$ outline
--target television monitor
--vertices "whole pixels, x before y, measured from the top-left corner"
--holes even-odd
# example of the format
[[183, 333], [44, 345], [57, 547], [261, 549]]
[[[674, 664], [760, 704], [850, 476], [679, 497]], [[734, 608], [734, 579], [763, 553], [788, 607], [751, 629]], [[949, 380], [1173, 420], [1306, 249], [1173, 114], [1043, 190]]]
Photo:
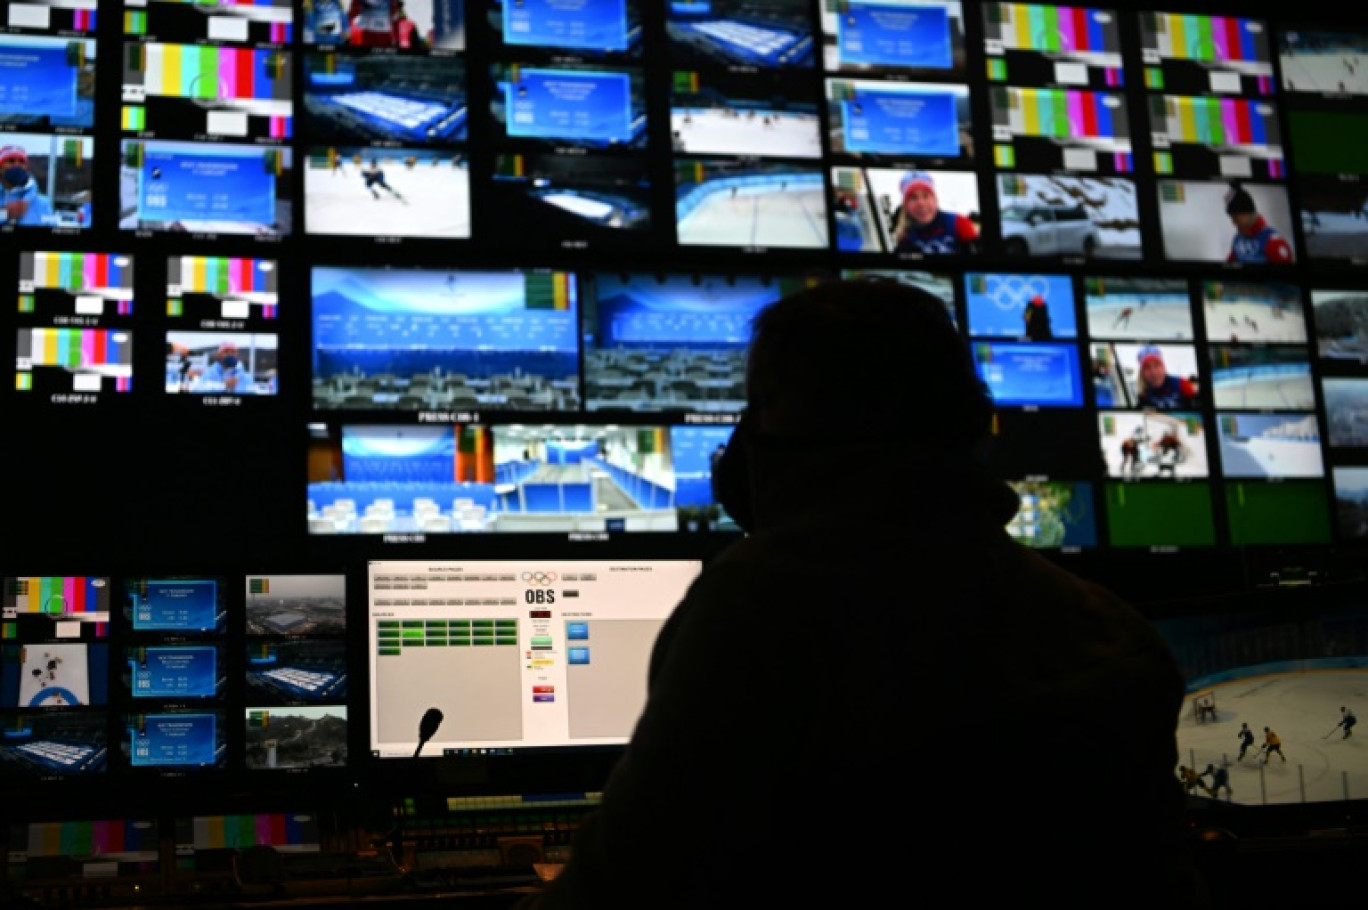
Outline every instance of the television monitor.
[[1278, 180], [1288, 176], [1277, 109], [1271, 100], [1220, 96], [1188, 96], [1151, 94], [1149, 98], [1151, 134], [1157, 174], [1180, 177], [1203, 178], [1221, 177]]
[[345, 639], [292, 636], [287, 639], [258, 640], [247, 643], [245, 693], [251, 705], [317, 705], [330, 704], [345, 705], [348, 692], [349, 676]]
[[682, 531], [738, 531], [739, 527], [717, 500], [713, 486], [713, 471], [734, 430], [734, 425], [686, 424], [669, 427], [675, 474], [675, 505], [679, 515], [679, 526]]
[[1302, 345], [1244, 345], [1210, 344], [1207, 349], [1210, 361], [1212, 397], [1215, 407], [1219, 409], [1287, 410], [1313, 411], [1316, 407], [1315, 392], [1308, 348]]
[[123, 132], [147, 138], [232, 141], [280, 144], [294, 136], [293, 66], [290, 52], [276, 48], [150, 42], [126, 45], [123, 56], [121, 121]]
[[0, 604], [0, 768], [24, 781], [72, 779], [104, 774], [108, 764], [107, 734], [110, 673], [109, 633], [110, 579], [96, 576], [9, 576], [3, 579], [3, 600]]
[[7, 177], [6, 206], [0, 212], [0, 230], [45, 228], [55, 233], [70, 233], [91, 229], [95, 185], [93, 157], [95, 142], [92, 136], [61, 133], [0, 132], [0, 147], [6, 148], [6, 158], [20, 162], [12, 170], [22, 166], [28, 176], [20, 186], [13, 177]]
[[496, 49], [500, 46], [534, 49], [592, 59], [608, 57], [642, 56], [644, 31], [638, 0], [603, 0], [599, 2], [567, 4], [546, 0], [485, 0], [485, 14], [492, 44]]
[[938, 211], [963, 215], [971, 222], [976, 236], [973, 241], [963, 243], [949, 235], [944, 242], [924, 241], [914, 243], [901, 237], [898, 228], [903, 218], [903, 181], [908, 179], [909, 170], [901, 168], [837, 166], [831, 169], [829, 180], [836, 232], [835, 247], [840, 252], [895, 253], [902, 257], [918, 259], [928, 256], [975, 254], [980, 252], [981, 214], [977, 174], [971, 171], [921, 171], [934, 185]]
[[975, 337], [1028, 338], [1025, 315], [1033, 306], [1036, 298], [1041, 299], [1050, 316], [1053, 339], [1068, 339], [1078, 337], [1073, 277], [1066, 274], [1010, 273], [967, 272], [964, 276], [966, 318], [968, 334]]
[[129, 713], [122, 716], [120, 726], [120, 754], [127, 767], [135, 772], [147, 771], [169, 776], [179, 776], [190, 772], [227, 770], [227, 742], [224, 711], [220, 708], [189, 708], [173, 707], [141, 713]]
[[671, 58], [677, 66], [706, 69], [731, 68], [778, 69], [813, 69], [816, 60], [815, 27], [807, 0], [671, 0], [665, 7], [666, 40]]
[[1082, 280], [1087, 332], [1093, 339], [1150, 339], [1158, 341], [1191, 341], [1194, 337], [1191, 297], [1187, 281], [1181, 278], [1085, 275]]
[[1073, 86], [1098, 89], [1114, 88], [1125, 85], [1120, 24], [1115, 10], [1045, 4], [990, 2], [982, 4], [987, 75], [990, 81], [1033, 86]]
[[214, 331], [170, 331], [166, 333], [165, 394], [207, 396], [216, 407], [247, 396], [274, 396], [278, 394], [279, 336], [273, 333]]
[[[1171, 262], [1240, 263], [1258, 265], [1285, 265], [1258, 255], [1264, 242], [1262, 238], [1239, 235], [1226, 210], [1231, 184], [1225, 181], [1182, 180], [1159, 179], [1156, 188], [1164, 258]], [[1242, 187], [1250, 196], [1266, 223], [1291, 246], [1293, 260], [1298, 259], [1297, 246], [1293, 233], [1293, 215], [1286, 187], [1280, 185], [1241, 183]]]
[[963, 78], [966, 70], [963, 10], [961, 0], [822, 0], [819, 17], [822, 43], [822, 60], [826, 72], [919, 78]]
[[823, 176], [819, 165], [743, 158], [702, 159], [679, 156], [674, 159], [675, 193], [675, 222], [677, 241], [681, 246], [716, 246], [757, 252], [772, 248], [825, 249], [828, 244], [827, 211]]
[[1129, 480], [1176, 480], [1210, 477], [1204, 416], [1198, 411], [1122, 411], [1100, 410], [1098, 414], [1098, 432], [1108, 477]]
[[1324, 476], [1320, 431], [1316, 414], [1312, 412], [1282, 413], [1219, 411], [1216, 416], [1221, 474], [1227, 478], [1318, 478]]
[[1211, 547], [1217, 544], [1217, 532], [1210, 483], [1199, 480], [1176, 482], [1139, 482], [1124, 480], [1104, 483], [1104, 509], [1106, 533], [1109, 546], [1116, 548], [1147, 548], [1152, 551], [1166, 552], [1185, 547]]
[[1281, 478], [1249, 479], [1235, 477], [1224, 481], [1226, 525], [1230, 544], [1235, 547], [1281, 545], [1323, 545], [1332, 542], [1332, 527], [1325, 483], [1322, 479], [1302, 480]]
[[1352, 376], [1321, 376], [1320, 386], [1327, 427], [1327, 441], [1330, 447], [1338, 449], [1368, 448], [1368, 378]]
[[1293, 108], [1287, 112], [1289, 139], [1295, 151], [1294, 168], [1300, 224], [1306, 254], [1309, 259], [1356, 265], [1368, 262], [1368, 166], [1353, 150], [1368, 140], [1368, 115], [1346, 109], [1312, 110]]
[[568, 425], [552, 424], [440, 425], [325, 424], [311, 434], [308, 477], [309, 533], [319, 534], [425, 535], [431, 533], [544, 533], [602, 535], [623, 532], [673, 532], [678, 530], [671, 437], [668, 426]]
[[1332, 29], [1321, 26], [1306, 28], [1282, 28], [1278, 30], [1278, 54], [1282, 89], [1289, 93], [1340, 96], [1368, 96], [1368, 72], [1361, 72], [1361, 63], [1368, 55], [1368, 30], [1341, 25]]
[[133, 388], [133, 332], [119, 328], [83, 328], [60, 326], [21, 327], [17, 330], [15, 388], [21, 392], [46, 396], [51, 400], [72, 403], [91, 403], [108, 394], [128, 394]]
[[[998, 406], [996, 410], [987, 455], [988, 462], [996, 475], [1007, 480], [1047, 480], [1063, 482], [1085, 481], [1102, 476], [1105, 472], [1100, 451], [1094, 443], [1095, 423], [1091, 410], [1081, 407]], [[1057, 444], [1041, 445], [1040, 440], [1054, 440]]]
[[[470, 177], [466, 152], [448, 148], [345, 146], [317, 146], [307, 149], [304, 173], [304, 226], [307, 234], [377, 238], [386, 242], [404, 238], [462, 240], [471, 238]], [[363, 210], [366, 217], [356, 217]]]
[[281, 574], [253, 575], [247, 577], [244, 614], [245, 630], [249, 639], [287, 639], [296, 636], [343, 638], [346, 632], [346, 576], [342, 574]]
[[[1204, 396], [1196, 347], [1191, 344], [1140, 342], [1094, 342], [1091, 346], [1091, 361], [1094, 397], [1099, 408], [1146, 408], [1169, 410], [1195, 407], [1209, 396]], [[1150, 396], [1145, 395], [1145, 382], [1142, 376], [1142, 362], [1156, 353], [1162, 362], [1166, 378], [1174, 377], [1191, 389], [1179, 391], [1179, 404], [1168, 403], [1172, 398], [1164, 394], [1162, 405], [1156, 405]]]
[[1007, 481], [1020, 500], [1019, 509], [1005, 526], [1008, 534], [1017, 541], [1033, 548], [1069, 551], [1096, 547], [1099, 541], [1092, 483], [1084, 481], [1066, 481], [1047, 479], [1025, 479]]
[[200, 236], [245, 235], [263, 239], [278, 239], [292, 232], [291, 196], [292, 152], [290, 147], [215, 142], [211, 143], [124, 139], [121, 147], [119, 228], [148, 236], [154, 233], [187, 233]]
[[[526, 248], [537, 247], [568, 250], [611, 249], [619, 252], [645, 246], [654, 240], [659, 221], [654, 209], [651, 162], [639, 155], [591, 154], [579, 155], [510, 153], [496, 155], [491, 181], [484, 187], [486, 205], [481, 223], [481, 236]], [[530, 224], [538, 225], [535, 232], [527, 231]]]
[[228, 667], [223, 643], [211, 642], [164, 643], [131, 645], [125, 648], [122, 674], [123, 692], [134, 705], [150, 699], [162, 703], [192, 704], [223, 701], [228, 687]]
[[1329, 361], [1345, 361], [1368, 365], [1368, 290], [1349, 290], [1312, 287], [1309, 291], [1314, 317], [1317, 357]]
[[677, 410], [735, 414], [746, 406], [745, 366], [752, 321], [760, 309], [803, 285], [798, 279], [751, 275], [614, 273], [598, 272], [589, 277], [583, 297], [583, 348], [586, 407], [590, 410], [622, 409], [641, 412]]
[[1330, 471], [1334, 493], [1334, 522], [1336, 535], [1340, 540], [1361, 541], [1368, 538], [1368, 467], [1347, 465], [1335, 465]]
[[459, 411], [509, 412], [575, 410], [579, 405], [579, 340], [577, 275], [559, 271], [489, 271], [315, 266], [311, 271], [311, 291], [313, 404], [319, 410], [369, 409], [442, 412]]
[[294, 40], [294, 13], [292, 0], [231, 0], [215, 3], [206, 8], [201, 4], [191, 4], [178, 0], [126, 0], [122, 31], [128, 39], [153, 39], [206, 46], [217, 44], [266, 45], [288, 46]]
[[98, 0], [30, 0], [30, 2], [13, 2], [0, 9], [0, 20], [11, 31], [38, 32], [57, 35], [91, 35], [97, 28], [98, 16], [97, 12]]
[[1138, 260], [1142, 257], [1143, 243], [1135, 181], [1118, 177], [1092, 177], [1063, 174], [1034, 175], [1004, 173], [997, 175], [999, 228], [1004, 254], [1015, 256]]
[[[1178, 763], [1199, 769], [1225, 767], [1232, 786], [1217, 797], [1233, 811], [1255, 807], [1292, 806], [1329, 808], [1328, 817], [1342, 818], [1347, 801], [1368, 797], [1368, 765], [1339, 725], [1343, 705], [1363, 713], [1358, 698], [1365, 672], [1365, 616], [1361, 591], [1351, 583], [1288, 590], [1285, 585], [1238, 598], [1183, 599], [1157, 608], [1152, 622], [1177, 660], [1188, 691], [1177, 726]], [[1284, 744], [1285, 763], [1260, 752], [1265, 727], [1277, 733]], [[1237, 733], [1243, 724], [1256, 734], [1256, 745], [1242, 757]], [[1199, 792], [1189, 799], [1205, 802], [1212, 797]], [[1210, 706], [1205, 713], [1196, 708], [1200, 701]]]
[[1199, 284], [1205, 332], [1209, 341], [1299, 343], [1309, 341], [1301, 287], [1287, 282], [1261, 282], [1237, 280], [1207, 280]]
[[53, 37], [24, 34], [0, 34], [0, 126], [28, 131], [89, 130], [94, 127], [96, 72], [96, 43], [93, 38]]
[[1062, 171], [1113, 175], [1130, 173], [1135, 170], [1130, 128], [1125, 96], [1122, 92], [1085, 89], [991, 86], [988, 91], [990, 101], [994, 163], [998, 169], [1043, 173]]
[[835, 155], [877, 160], [881, 157], [919, 161], [936, 166], [970, 162], [974, 156], [970, 94], [968, 85], [828, 78], [826, 82], [826, 131], [830, 150]]
[[321, 769], [347, 767], [349, 757], [348, 706], [344, 703], [333, 704], [276, 706], [254, 705], [244, 710], [244, 767], [250, 771], [316, 772]]
[[375, 145], [436, 146], [461, 144], [468, 138], [469, 114], [464, 59], [458, 56], [426, 55], [362, 54], [329, 51], [306, 53], [303, 58], [302, 118], [304, 131], [312, 143], [346, 146]]
[[1234, 95], [1264, 97], [1274, 95], [1275, 86], [1269, 29], [1263, 21], [1244, 17], [1144, 10], [1137, 13], [1145, 87], [1150, 90], [1195, 95]]
[[944, 303], [947, 313], [954, 322], [958, 323], [955, 296], [955, 277], [950, 274], [912, 269], [856, 268], [841, 269], [840, 277], [847, 279], [872, 278], [896, 281], [913, 287], [938, 297]]
[[644, 73], [642, 68], [594, 64], [562, 63], [545, 65], [499, 62], [490, 67], [494, 88], [489, 100], [496, 140], [505, 148], [525, 148], [532, 151], [571, 148], [590, 150], [646, 149], [648, 124]]
[[192, 321], [204, 329], [217, 325], [242, 325], [272, 322], [279, 317], [279, 273], [277, 260], [230, 256], [183, 255], [170, 257], [167, 261], [166, 315], [174, 319]]
[[70, 324], [133, 316], [135, 306], [133, 256], [122, 253], [24, 250], [19, 253], [18, 312], [55, 323]]
[[206, 636], [221, 636], [226, 632], [228, 615], [226, 579], [212, 576], [186, 575], [167, 575], [158, 577], [131, 577], [123, 579], [120, 595], [121, 618], [133, 634], [155, 633], [174, 638], [202, 638]]
[[768, 71], [753, 73], [674, 71], [670, 95], [670, 126], [673, 151], [684, 155], [707, 154], [815, 159], [822, 157], [821, 128], [817, 94], [808, 83], [791, 73]]
[[408, 0], [398, 17], [392, 15], [387, 5], [372, 3], [369, 8], [342, 0], [302, 0], [303, 42], [307, 45], [335, 48], [380, 48], [387, 52], [404, 51], [455, 52], [465, 50], [467, 39], [465, 0]]
[[[366, 567], [369, 745], [373, 757], [381, 760], [622, 748], [645, 703], [648, 658], [659, 630], [702, 568], [701, 560], [571, 560], [530, 557], [516, 560], [371, 560]], [[444, 720], [426, 742], [418, 733], [425, 713], [436, 708]], [[464, 694], [478, 691], [481, 697], [474, 701]]]
[[1049, 342], [973, 341], [972, 347], [976, 369], [996, 405], [1003, 407], [1057, 407], [1074, 408], [1083, 406], [1083, 387], [1077, 347], [1073, 343]]
[[8, 853], [5, 877], [16, 900], [26, 902], [53, 888], [78, 888], [71, 883], [76, 877], [85, 882], [101, 882], [109, 893], [140, 899], [145, 895], [157, 893], [161, 878], [161, 839], [158, 821], [149, 813], [148, 817], [46, 821], [11, 821], [6, 829]]
[[309, 811], [287, 811], [254, 813], [178, 815], [173, 819], [170, 834], [172, 851], [183, 871], [194, 871], [205, 851], [234, 851], [256, 846], [269, 846], [281, 853], [314, 853], [322, 850], [324, 841], [323, 827], [317, 814]]

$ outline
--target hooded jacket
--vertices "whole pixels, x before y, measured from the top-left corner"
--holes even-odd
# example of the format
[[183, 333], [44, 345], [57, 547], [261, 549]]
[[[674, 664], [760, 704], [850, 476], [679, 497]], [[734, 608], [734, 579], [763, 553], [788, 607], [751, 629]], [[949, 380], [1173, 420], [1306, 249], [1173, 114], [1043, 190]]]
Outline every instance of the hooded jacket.
[[1204, 893], [1182, 840], [1183, 797], [1177, 777], [1176, 725], [1185, 690], [1177, 666], [1153, 626], [1122, 600], [1013, 541], [1002, 527], [1018, 508], [1014, 491], [969, 464], [884, 441], [839, 440], [817, 445], [759, 439], [749, 446], [752, 530], [706, 567], [660, 632], [649, 668], [649, 700], [596, 811], [583, 822], [562, 875], [519, 910], [557, 908], [760, 906], [923, 906], [995, 906], [988, 899], [1045, 899], [1049, 907], [1203, 907]]

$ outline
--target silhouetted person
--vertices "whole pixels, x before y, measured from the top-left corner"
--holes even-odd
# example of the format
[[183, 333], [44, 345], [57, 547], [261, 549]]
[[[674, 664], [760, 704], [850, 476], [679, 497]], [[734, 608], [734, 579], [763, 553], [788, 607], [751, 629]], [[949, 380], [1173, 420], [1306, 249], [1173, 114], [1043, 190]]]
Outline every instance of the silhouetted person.
[[[1207, 907], [1185, 840], [1185, 800], [1177, 778], [1176, 728], [1184, 700], [1184, 679], [1160, 635], [1138, 610], [1012, 539], [1003, 527], [1018, 509], [1018, 496], [985, 467], [994, 409], [969, 352], [939, 297], [894, 280], [871, 278], [822, 283], [781, 299], [756, 314], [747, 365], [747, 405], [718, 466], [719, 502], [746, 534], [707, 565], [655, 639], [647, 702], [596, 809], [583, 819], [562, 874], [518, 909], [902, 906], [934, 893], [972, 905]], [[1078, 787], [1059, 785], [1061, 759]], [[993, 731], [985, 734], [981, 706], [991, 706]], [[870, 478], [916, 479], [876, 485]]]

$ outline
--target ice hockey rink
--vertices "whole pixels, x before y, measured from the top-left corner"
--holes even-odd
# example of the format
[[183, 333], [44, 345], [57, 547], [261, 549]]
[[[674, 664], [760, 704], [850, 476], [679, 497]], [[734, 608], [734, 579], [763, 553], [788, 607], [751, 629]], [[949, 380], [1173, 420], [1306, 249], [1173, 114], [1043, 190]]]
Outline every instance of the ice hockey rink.
[[[1208, 764], [1229, 769], [1231, 794], [1218, 797], [1233, 803], [1256, 805], [1327, 801], [1368, 798], [1368, 729], [1362, 723], [1347, 740], [1335, 726], [1341, 717], [1340, 706], [1348, 706], [1362, 717], [1368, 702], [1368, 670], [1313, 670], [1247, 677], [1190, 693], [1178, 722], [1179, 763], [1204, 771]], [[1281, 737], [1286, 762], [1274, 755], [1266, 765], [1260, 750], [1266, 725]], [[1216, 720], [1199, 721], [1193, 700], [1207, 693], [1215, 695]], [[1255, 733], [1255, 743], [1240, 761], [1238, 730], [1243, 722]]]
[[412, 169], [397, 161], [384, 165], [385, 181], [398, 193], [398, 197], [377, 186], [378, 200], [368, 190], [356, 164], [349, 160], [336, 170], [311, 164], [305, 168], [305, 232], [314, 235], [343, 235], [466, 239], [470, 237], [470, 201], [468, 169], [449, 163], [418, 162]]
[[788, 157], [817, 159], [821, 154], [819, 120], [815, 114], [810, 115], [764, 111], [743, 114], [725, 109], [674, 109], [671, 120], [676, 152], [747, 155], [781, 154]]
[[751, 247], [785, 247], [826, 248], [827, 242], [824, 190], [808, 187], [780, 190], [769, 187], [742, 187], [734, 197], [727, 189], [711, 193], [677, 224], [678, 242], [682, 245], [717, 245]]

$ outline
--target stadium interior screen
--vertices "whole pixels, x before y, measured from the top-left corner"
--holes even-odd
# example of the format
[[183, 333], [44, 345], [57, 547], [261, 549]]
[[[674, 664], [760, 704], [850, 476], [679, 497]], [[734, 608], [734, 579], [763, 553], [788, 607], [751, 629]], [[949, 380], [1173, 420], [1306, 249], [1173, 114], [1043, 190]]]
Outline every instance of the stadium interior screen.
[[[607, 560], [526, 559], [511, 561], [376, 560], [369, 563], [367, 581], [370, 747], [378, 758], [409, 759], [422, 755], [501, 754], [531, 750], [618, 747], [625, 743], [645, 701], [648, 657], [660, 628], [702, 567], [698, 560]], [[425, 713], [436, 707], [446, 719], [426, 743], [419, 735]]]

